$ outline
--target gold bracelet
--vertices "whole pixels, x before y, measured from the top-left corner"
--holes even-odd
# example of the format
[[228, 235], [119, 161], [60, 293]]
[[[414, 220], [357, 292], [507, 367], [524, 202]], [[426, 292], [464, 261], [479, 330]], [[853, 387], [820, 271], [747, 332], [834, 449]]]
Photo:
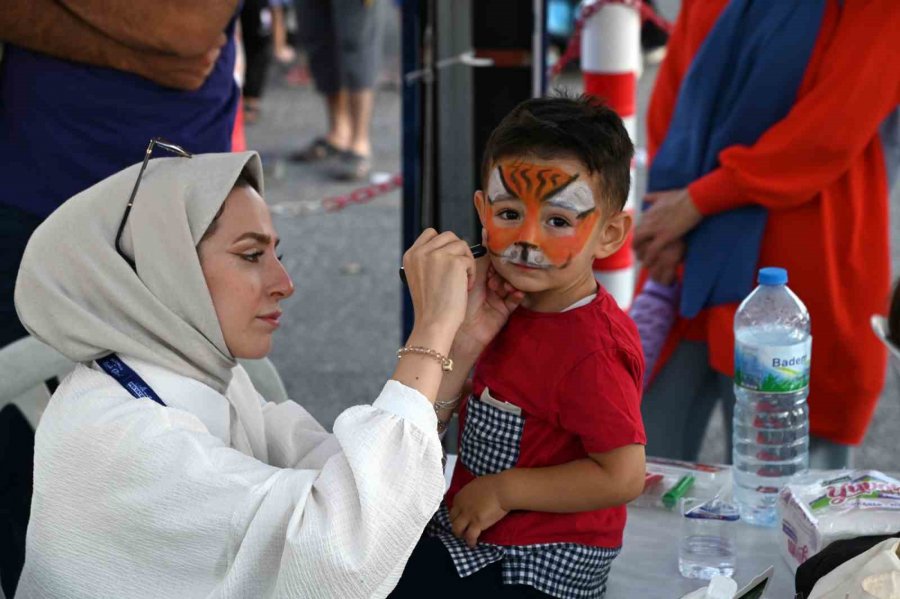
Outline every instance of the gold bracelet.
[[398, 359], [403, 357], [403, 355], [411, 353], [426, 355], [438, 360], [441, 364], [442, 371], [449, 372], [453, 370], [453, 360], [430, 348], [416, 346], [406, 346], [398, 349], [397, 354]]

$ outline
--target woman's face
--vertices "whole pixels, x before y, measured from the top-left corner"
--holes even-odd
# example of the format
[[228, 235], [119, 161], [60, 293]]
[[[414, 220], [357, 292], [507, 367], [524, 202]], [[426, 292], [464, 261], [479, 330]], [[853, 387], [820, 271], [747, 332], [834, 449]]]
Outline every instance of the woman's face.
[[294, 288], [291, 279], [275, 253], [279, 240], [274, 229], [269, 211], [263, 199], [251, 186], [234, 187], [225, 201], [220, 215], [198, 247], [200, 262], [227, 347], [234, 357], [256, 359], [264, 357], [270, 352], [272, 334], [278, 328], [280, 315], [279, 302], [293, 294]]

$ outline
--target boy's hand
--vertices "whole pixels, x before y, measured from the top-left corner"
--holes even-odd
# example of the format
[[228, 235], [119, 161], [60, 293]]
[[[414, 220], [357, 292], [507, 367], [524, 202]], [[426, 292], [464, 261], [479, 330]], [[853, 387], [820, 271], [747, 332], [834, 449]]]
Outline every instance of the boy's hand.
[[[510, 315], [524, 299], [524, 293], [516, 289], [502, 278], [492, 267], [489, 255], [476, 260], [476, 274], [473, 286], [469, 293], [466, 315], [454, 343], [454, 359], [469, 357], [474, 360], [504, 326]], [[487, 232], [483, 229], [483, 244], [487, 245]]]
[[466, 542], [469, 547], [474, 548], [481, 533], [502, 519], [509, 511], [501, 505], [499, 484], [500, 480], [499, 475], [488, 475], [477, 478], [468, 484], [456, 494], [453, 500], [453, 506], [449, 514], [453, 534]]

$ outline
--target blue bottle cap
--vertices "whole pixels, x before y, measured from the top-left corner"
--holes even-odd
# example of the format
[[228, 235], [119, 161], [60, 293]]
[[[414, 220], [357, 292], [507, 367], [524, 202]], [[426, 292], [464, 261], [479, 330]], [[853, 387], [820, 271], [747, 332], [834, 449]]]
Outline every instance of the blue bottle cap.
[[761, 285], [774, 286], [787, 284], [788, 280], [788, 275], [786, 269], [778, 267], [766, 267], [759, 270], [757, 283]]

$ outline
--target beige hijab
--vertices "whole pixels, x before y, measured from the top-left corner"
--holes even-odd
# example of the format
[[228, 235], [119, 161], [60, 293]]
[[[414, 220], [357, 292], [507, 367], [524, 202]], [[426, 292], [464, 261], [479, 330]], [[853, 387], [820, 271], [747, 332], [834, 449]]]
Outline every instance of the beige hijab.
[[16, 284], [15, 303], [19, 317], [29, 332], [76, 362], [89, 362], [112, 352], [150, 362], [205, 383], [222, 393], [229, 384], [235, 361], [226, 346], [195, 249], [245, 166], [254, 187], [263, 194], [262, 166], [256, 152], [196, 155], [192, 158], [162, 158], [149, 161], [122, 236], [122, 248], [136, 264], [136, 271], [118, 254], [114, 246], [115, 235], [140, 168], [140, 163], [113, 175], [68, 200], [34, 232], [26, 248]]

